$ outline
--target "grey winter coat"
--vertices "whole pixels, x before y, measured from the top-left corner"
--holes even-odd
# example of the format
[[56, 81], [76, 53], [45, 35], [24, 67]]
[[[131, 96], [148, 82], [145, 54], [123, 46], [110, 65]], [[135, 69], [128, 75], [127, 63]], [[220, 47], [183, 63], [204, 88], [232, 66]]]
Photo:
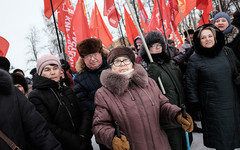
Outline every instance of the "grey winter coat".
[[103, 86], [96, 92], [95, 99], [95, 112], [93, 120], [93, 132], [95, 135], [97, 142], [105, 145], [109, 148], [112, 148], [112, 141], [115, 131], [113, 121], [119, 121], [121, 133], [125, 135], [129, 141], [131, 150], [170, 150], [170, 148], [166, 134], [160, 127], [160, 120], [170, 123], [177, 124], [175, 117], [176, 115], [181, 109], [175, 105], [171, 105], [166, 97], [160, 91], [155, 81], [147, 76], [147, 72], [139, 64], [135, 64], [133, 76], [130, 80], [124, 75], [114, 73], [112, 70], [108, 69], [103, 71], [100, 79]]

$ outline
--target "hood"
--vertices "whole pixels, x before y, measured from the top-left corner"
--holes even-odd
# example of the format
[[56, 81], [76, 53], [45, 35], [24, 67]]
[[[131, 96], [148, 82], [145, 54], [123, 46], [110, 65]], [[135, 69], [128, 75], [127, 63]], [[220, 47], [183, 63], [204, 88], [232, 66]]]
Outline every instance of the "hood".
[[0, 69], [0, 80], [1, 78], [0, 83], [0, 90], [1, 88], [0, 92], [1, 94], [6, 95], [10, 94], [12, 90], [13, 86], [13, 84], [12, 79], [9, 73], [2, 69]]
[[119, 95], [120, 95], [126, 91], [128, 89], [130, 82], [131, 81], [140, 86], [144, 88], [145, 87], [147, 86], [148, 82], [148, 75], [147, 73], [141, 65], [135, 63], [134, 66], [134, 71], [132, 76], [133, 77], [129, 79], [129, 78], [122, 74], [119, 74], [115, 73], [110, 69], [104, 70], [101, 75], [100, 78], [100, 80], [103, 86], [113, 93]]
[[33, 82], [33, 89], [37, 88], [36, 89], [52, 88], [57, 88], [59, 87], [59, 83], [54, 81], [54, 80], [49, 79], [45, 77], [37, 75], [35, 75]]
[[[87, 68], [84, 62], [82, 57], [79, 57], [76, 63], [76, 67], [75, 65], [76, 70], [79, 74], [85, 71], [86, 67]], [[103, 59], [106, 58], [109, 52], [109, 50], [104, 48], [103, 47], [102, 52]]]
[[[194, 44], [195, 52], [200, 55], [202, 55], [208, 57], [213, 57], [217, 56], [222, 49], [224, 45], [225, 41], [224, 40], [224, 36], [220, 30], [212, 24], [206, 24], [202, 26], [201, 26], [195, 31], [194, 35], [193, 39], [194, 37]], [[201, 30], [206, 28], [207, 27], [211, 27], [215, 29], [216, 33], [216, 39], [215, 39], [216, 41], [215, 45], [211, 48], [204, 48], [200, 43], [200, 38], [198, 38], [198, 35]]]
[[[166, 50], [167, 45], [166, 44], [164, 37], [161, 32], [157, 31], [150, 31], [145, 37], [145, 41], [147, 45], [148, 48], [150, 48], [153, 44], [158, 42], [159, 43], [162, 45], [162, 51], [165, 52]], [[142, 45], [140, 49], [140, 56], [143, 57], [145, 55], [147, 55], [144, 45]]]

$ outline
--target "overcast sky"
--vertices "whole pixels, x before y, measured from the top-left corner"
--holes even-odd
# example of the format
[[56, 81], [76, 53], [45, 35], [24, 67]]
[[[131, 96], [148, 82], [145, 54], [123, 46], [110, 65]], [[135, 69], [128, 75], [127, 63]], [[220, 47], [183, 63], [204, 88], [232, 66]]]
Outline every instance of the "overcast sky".
[[[29, 50], [28, 46], [29, 42], [26, 38], [30, 31], [33, 26], [37, 27], [41, 34], [41, 38], [46, 38], [44, 34], [40, 31], [44, 28], [43, 17], [42, 15], [44, 6], [44, 0], [23, 0], [25, 1], [17, 0], [2, 0], [0, 7], [0, 21], [1, 19], [0, 28], [0, 36], [4, 37], [10, 44], [6, 57], [10, 60], [11, 65], [15, 68], [19, 68], [24, 70], [25, 73], [28, 77], [30, 70], [37, 64], [27, 64], [27, 59]], [[94, 0], [84, 0], [88, 7], [93, 7]], [[97, 0], [98, 6], [102, 14], [103, 1], [105, 0]], [[72, 3], [76, 4], [78, 0], [72, 0]], [[49, 52], [44, 50], [43, 54]]]

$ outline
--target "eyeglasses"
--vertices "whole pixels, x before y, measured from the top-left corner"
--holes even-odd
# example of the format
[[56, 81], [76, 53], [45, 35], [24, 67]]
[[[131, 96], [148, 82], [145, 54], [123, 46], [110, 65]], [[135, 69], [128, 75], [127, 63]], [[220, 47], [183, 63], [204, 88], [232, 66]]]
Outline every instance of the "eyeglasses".
[[125, 59], [123, 60], [115, 60], [111, 65], [113, 64], [114, 66], [119, 67], [123, 62], [125, 65], [129, 65], [131, 63], [130, 59]]
[[158, 43], [156, 44], [154, 44], [150, 47], [154, 48], [158, 48], [162, 47], [162, 45]]
[[90, 60], [93, 58], [97, 58], [95, 57], [99, 56], [100, 53], [96, 52], [98, 53], [89, 54], [83, 57], [85, 58], [83, 59]]

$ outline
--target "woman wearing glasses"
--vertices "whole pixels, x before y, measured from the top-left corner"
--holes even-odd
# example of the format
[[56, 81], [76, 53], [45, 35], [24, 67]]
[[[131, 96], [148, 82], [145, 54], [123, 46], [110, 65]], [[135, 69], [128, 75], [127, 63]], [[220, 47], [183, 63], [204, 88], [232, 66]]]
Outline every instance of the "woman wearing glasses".
[[[170, 59], [169, 55], [167, 55], [167, 45], [161, 32], [155, 31], [151, 31], [146, 35], [145, 40], [150, 52], [153, 59], [154, 63], [150, 63], [149, 59], [148, 59], [146, 51], [144, 47], [141, 47], [141, 51], [142, 57], [149, 65], [148, 66], [148, 70], [149, 76], [155, 80], [158, 84], [159, 86], [158, 77], [160, 77], [163, 85], [166, 92], [165, 96], [168, 98], [170, 103], [179, 106], [185, 103], [184, 89], [182, 81], [183, 81], [183, 76], [179, 67], [172, 61]], [[180, 125], [172, 125], [162, 121], [161, 124], [162, 127], [165, 131], [168, 137], [169, 142], [172, 150], [185, 150], [186, 148], [185, 134], [183, 129], [182, 129]]]
[[[103, 71], [100, 77], [100, 80], [103, 86], [95, 93], [95, 110], [93, 120], [93, 126], [92, 130], [96, 138], [96, 142], [103, 144], [110, 149], [139, 150], [158, 150], [160, 149], [167, 150], [171, 149], [166, 135], [160, 126], [160, 120], [162, 120], [169, 123], [182, 125], [186, 131], [191, 132], [193, 127], [191, 118], [188, 114], [187, 120], [182, 117], [180, 108], [169, 103], [167, 98], [162, 94], [154, 80], [148, 77], [147, 73], [141, 65], [134, 63], [135, 57], [131, 49], [124, 46], [118, 46], [110, 51], [107, 57], [107, 62], [110, 66], [110, 68]], [[119, 125], [119, 133], [117, 128], [114, 127], [116, 121]]]

